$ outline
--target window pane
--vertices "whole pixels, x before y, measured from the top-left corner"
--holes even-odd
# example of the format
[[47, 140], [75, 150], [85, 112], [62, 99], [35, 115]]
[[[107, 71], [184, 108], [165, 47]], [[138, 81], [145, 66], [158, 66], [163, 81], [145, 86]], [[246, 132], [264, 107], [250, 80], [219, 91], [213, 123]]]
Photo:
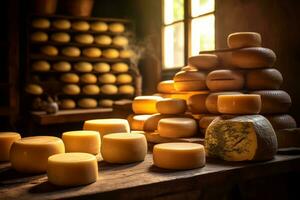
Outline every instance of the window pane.
[[167, 68], [180, 67], [184, 65], [184, 26], [183, 22], [181, 22], [168, 26], [167, 25], [164, 29], [164, 67]]
[[199, 15], [207, 13], [215, 11], [214, 10], [215, 4], [215, 0], [191, 0], [192, 16], [193, 17], [199, 16]]
[[175, 21], [182, 20], [184, 17], [184, 0], [164, 0], [164, 20], [165, 24], [169, 24]]
[[209, 50], [213, 50], [215, 47], [215, 17], [213, 14], [209, 15], [193, 19], [192, 22], [192, 37], [191, 44], [192, 52], [191, 50], [192, 55], [196, 55], [199, 54], [199, 51]]

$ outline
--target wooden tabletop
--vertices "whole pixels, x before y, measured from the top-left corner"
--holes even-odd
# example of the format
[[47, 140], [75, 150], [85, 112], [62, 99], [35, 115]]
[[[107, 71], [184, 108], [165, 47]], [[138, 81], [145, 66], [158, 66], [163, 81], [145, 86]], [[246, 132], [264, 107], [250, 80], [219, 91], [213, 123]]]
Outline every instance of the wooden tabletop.
[[141, 199], [159, 197], [170, 194], [177, 194], [186, 191], [199, 191], [205, 189], [211, 188], [221, 183], [224, 187], [231, 182], [245, 181], [257, 178], [292, 172], [300, 172], [300, 155], [277, 155], [274, 160], [265, 162], [251, 163], [235, 163], [216, 160], [209, 160], [204, 168], [182, 171], [173, 171], [160, 169], [154, 166], [153, 167], [152, 156], [149, 152], [144, 162], [124, 165], [117, 165], [109, 164], [103, 161], [99, 160], [99, 178], [97, 182], [85, 186], [69, 188], [62, 188], [54, 186], [49, 183], [45, 174], [31, 176], [20, 174], [11, 169], [9, 163], [4, 163], [0, 164], [0, 199], [29, 199], [33, 200], [38, 199], [107, 199]]

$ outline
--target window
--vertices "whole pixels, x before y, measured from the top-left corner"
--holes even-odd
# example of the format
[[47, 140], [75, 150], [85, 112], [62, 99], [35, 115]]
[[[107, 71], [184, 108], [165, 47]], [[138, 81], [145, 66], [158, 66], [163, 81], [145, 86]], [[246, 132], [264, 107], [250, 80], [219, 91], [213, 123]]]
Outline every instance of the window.
[[187, 59], [189, 56], [196, 55], [201, 51], [208, 50], [213, 50], [215, 47], [215, 18], [214, 14], [215, 6], [215, 0], [163, 0], [163, 21], [162, 25], [163, 41], [163, 65], [164, 69], [168, 69], [182, 67], [187, 63]]

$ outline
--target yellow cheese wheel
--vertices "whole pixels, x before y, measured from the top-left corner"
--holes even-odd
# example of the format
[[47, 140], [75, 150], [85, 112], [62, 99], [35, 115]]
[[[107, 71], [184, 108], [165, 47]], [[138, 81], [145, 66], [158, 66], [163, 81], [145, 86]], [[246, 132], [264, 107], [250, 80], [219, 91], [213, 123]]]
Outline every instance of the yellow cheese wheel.
[[103, 57], [105, 58], [114, 59], [119, 57], [119, 51], [116, 49], [108, 48], [110, 49], [105, 49], [103, 52]]
[[98, 166], [96, 157], [90, 154], [86, 153], [82, 153], [76, 152], [78, 153], [69, 153], [57, 154], [49, 157], [47, 167], [47, 172], [48, 180], [51, 184], [59, 186], [76, 186], [89, 184], [97, 181], [98, 175]]
[[72, 131], [64, 132], [62, 135], [62, 139], [64, 143], [66, 152], [81, 152], [88, 153], [96, 155], [100, 153], [100, 136], [98, 131], [80, 130], [78, 131]]
[[99, 82], [105, 84], [115, 83], [116, 81], [116, 77], [115, 75], [110, 73], [105, 73], [107, 74], [103, 74], [98, 77]]
[[200, 70], [211, 70], [217, 67], [219, 63], [218, 62], [218, 56], [213, 54], [201, 54], [199, 55], [193, 56], [188, 58], [188, 65], [192, 67], [194, 67]]
[[206, 76], [204, 73], [195, 71], [181, 71], [177, 73], [176, 73], [174, 77], [174, 88], [178, 91], [191, 91], [202, 90], [206, 89], [206, 84], [205, 82]]
[[195, 120], [194, 119], [186, 118], [165, 118], [160, 120], [159, 121], [157, 129], [160, 136], [168, 138], [182, 138], [191, 137], [197, 134], [197, 126], [198, 126]]
[[151, 114], [158, 113], [157, 109], [156, 108], [156, 104], [158, 101], [164, 99], [158, 96], [138, 96], [136, 97], [135, 97], [132, 103], [132, 109], [134, 113], [139, 114]]
[[79, 62], [74, 64], [74, 69], [79, 72], [91, 72], [93, 69], [93, 67], [91, 63], [87, 62]]
[[119, 53], [120, 58], [126, 59], [131, 58], [135, 56], [135, 52], [133, 50], [127, 49], [123, 49], [125, 50], [121, 50]]
[[133, 95], [135, 91], [135, 89], [132, 85], [124, 84], [126, 85], [122, 85], [118, 87], [118, 93], [121, 94], [129, 95]]
[[129, 68], [128, 64], [120, 62], [116, 63], [115, 62], [112, 66], [112, 71], [117, 72], [121, 72], [119, 73], [123, 72], [127, 72]]
[[92, 98], [81, 98], [83, 99], [79, 99], [77, 103], [79, 107], [84, 108], [96, 108], [97, 106], [97, 100], [96, 100]]
[[117, 74], [116, 81], [118, 84], [126, 84], [131, 83], [133, 79], [131, 75], [129, 74], [119, 74], [118, 76]]
[[62, 99], [60, 103], [60, 108], [63, 109], [74, 109], [76, 106], [76, 102], [74, 100], [70, 99]]
[[88, 22], [84, 21], [76, 21], [71, 24], [72, 29], [76, 30], [77, 31], [88, 31], [90, 28], [90, 26]]
[[79, 81], [79, 76], [77, 74], [73, 73], [66, 73], [62, 75], [60, 79], [62, 82], [69, 83], [78, 83]]
[[246, 85], [247, 89], [252, 90], [278, 90], [280, 87], [283, 81], [283, 79], [282, 74], [276, 69], [270, 68], [268, 69], [263, 69], [251, 70], [246, 73]]
[[46, 172], [47, 166], [48, 157], [55, 154], [64, 153], [65, 151], [63, 141], [59, 138], [51, 136], [37, 136], [33, 137], [26, 137], [16, 141], [12, 144], [10, 152], [10, 158], [11, 164], [14, 169], [19, 172], [26, 173], [42, 173]]
[[299, 128], [289, 128], [291, 129], [287, 129], [277, 130], [276, 133], [278, 144], [278, 148], [291, 148], [300, 147], [300, 132]]
[[181, 68], [180, 71], [200, 71], [195, 67], [189, 66], [185, 66]]
[[175, 93], [176, 91], [174, 85], [174, 81], [172, 80], [164, 80], [166, 81], [161, 81], [157, 86], [157, 91], [160, 93]]
[[94, 38], [93, 35], [89, 34], [78, 34], [80, 35], [76, 35], [74, 38], [75, 41], [82, 44], [92, 44], [94, 42]]
[[91, 95], [95, 95], [100, 93], [100, 89], [98, 85], [90, 84], [91, 85], [86, 85], [82, 87], [82, 90], [83, 94]]
[[99, 100], [99, 106], [102, 107], [112, 107], [114, 102], [113, 100], [109, 99], [101, 99], [103, 100]]
[[214, 120], [220, 116], [217, 115], [206, 115], [202, 117], [201, 118], [199, 121], [199, 127], [202, 129], [207, 129], [208, 127], [213, 121]]
[[111, 163], [114, 163], [123, 164], [136, 162], [143, 161], [147, 153], [147, 142], [145, 136], [142, 134], [120, 133], [116, 133], [112, 134], [106, 135], [103, 138], [102, 142], [101, 153], [104, 161]]
[[61, 50], [61, 53], [66, 56], [71, 57], [79, 57], [81, 53], [80, 49], [78, 47], [72, 46], [68, 46], [70, 47], [66, 47]]
[[118, 93], [118, 89], [117, 86], [110, 84], [106, 84], [102, 86], [101, 87], [101, 91], [103, 94], [110, 95], [116, 94]]
[[74, 84], [68, 84], [64, 86], [63, 86], [62, 90], [64, 94], [71, 95], [78, 95], [80, 92], [80, 87], [78, 85]]
[[38, 42], [44, 42], [48, 41], [48, 37], [47, 33], [39, 31], [37, 32], [32, 33], [30, 37], [31, 39], [31, 41]]
[[99, 21], [91, 23], [90, 27], [92, 31], [103, 32], [107, 31], [108, 30], [108, 26], [107, 23]]
[[126, 37], [122, 36], [115, 36], [112, 41], [112, 44], [118, 46], [124, 46], [128, 45], [128, 39]]
[[95, 36], [95, 40], [94, 38], [96, 44], [103, 45], [110, 45], [112, 42], [112, 40], [110, 36], [106, 35], [99, 35]]
[[146, 120], [150, 117], [152, 116], [150, 115], [132, 115], [127, 118], [127, 119], [130, 125], [131, 130], [136, 130], [143, 131], [144, 124]]
[[110, 70], [110, 65], [108, 63], [98, 62], [99, 63], [94, 63], [93, 67], [94, 71], [102, 73], [109, 72]]
[[262, 44], [261, 34], [254, 32], [237, 32], [229, 35], [227, 39], [227, 43], [229, 48], [235, 48], [252, 47], [260, 47]]
[[285, 114], [281, 114], [277, 115], [267, 115], [265, 116], [269, 121], [272, 124], [273, 128], [275, 131], [283, 129], [288, 129], [297, 128], [297, 124], [295, 120], [291, 115]]
[[55, 46], [49, 45], [45, 45], [47, 46], [42, 46], [40, 49], [41, 53], [46, 55], [49, 56], [57, 56], [58, 54], [58, 50]]
[[70, 35], [67, 33], [61, 32], [57, 32], [59, 33], [53, 33], [51, 36], [51, 40], [57, 42], [66, 43], [70, 41]]
[[25, 87], [25, 91], [30, 94], [35, 95], [41, 95], [43, 93], [43, 89], [40, 85], [34, 84], [29, 84]]
[[50, 26], [50, 21], [48, 19], [44, 18], [36, 18], [38, 19], [34, 19], [31, 24], [33, 28], [42, 29], [48, 29]]
[[52, 67], [55, 71], [64, 72], [70, 71], [71, 69], [72, 68], [70, 63], [65, 61], [59, 61], [61, 62], [57, 62], [52, 65]]
[[49, 62], [48, 62], [44, 60], [39, 60], [41, 61], [36, 61], [32, 63], [32, 69], [33, 71], [37, 71], [42, 72], [49, 71], [51, 67], [50, 66]]
[[228, 70], [216, 70], [211, 72], [207, 75], [206, 82], [207, 87], [212, 91], [230, 91], [241, 90], [244, 86], [244, 81], [245, 83], [244, 77], [242, 73], [238, 71]]
[[100, 57], [102, 54], [101, 50], [98, 48], [94, 47], [91, 47], [83, 49], [82, 54], [87, 57], [94, 58]]
[[19, 133], [13, 132], [0, 132], [0, 161], [9, 161], [9, 155], [11, 147], [12, 144], [16, 141], [20, 139], [21, 139], [21, 135]]
[[186, 101], [182, 99], [168, 98], [164, 98], [166, 99], [159, 100], [157, 101], [156, 106], [157, 111], [162, 114], [180, 114], [185, 113], [187, 108]]
[[181, 142], [183, 143], [170, 143], [158, 144], [153, 147], [153, 159], [154, 165], [160, 168], [176, 170], [185, 170], [190, 169], [199, 168], [204, 166], [206, 161], [205, 158], [205, 151], [203, 145], [199, 144]]
[[97, 78], [94, 74], [90, 73], [85, 73], [87, 74], [84, 74], [80, 76], [80, 81], [83, 83], [89, 84], [93, 84], [97, 82]]
[[260, 112], [261, 106], [261, 100], [260, 95], [250, 94], [234, 94], [230, 95], [219, 95], [218, 98], [217, 103], [218, 111], [223, 114], [257, 114]]
[[109, 28], [108, 26], [109, 31], [116, 33], [121, 33], [125, 31], [125, 26], [121, 23], [116, 23], [118, 22], [109, 24]]
[[56, 19], [58, 20], [54, 20], [52, 23], [53, 28], [63, 30], [67, 30], [71, 28], [71, 24], [69, 20], [63, 19]]
[[197, 94], [190, 96], [187, 100], [187, 106], [189, 111], [194, 114], [199, 114], [208, 113], [208, 111], [205, 104], [208, 94]]

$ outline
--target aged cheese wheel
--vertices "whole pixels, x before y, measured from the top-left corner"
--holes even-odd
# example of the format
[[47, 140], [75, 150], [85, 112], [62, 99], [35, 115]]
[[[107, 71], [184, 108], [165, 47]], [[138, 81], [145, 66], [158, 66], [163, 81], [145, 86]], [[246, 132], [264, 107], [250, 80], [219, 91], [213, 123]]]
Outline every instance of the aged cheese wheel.
[[83, 49], [82, 54], [87, 57], [96, 58], [101, 56], [102, 54], [101, 50], [98, 48], [94, 47], [91, 47]]
[[100, 93], [100, 89], [98, 85], [92, 84], [88, 84], [90, 85], [86, 85], [82, 87], [82, 90], [83, 94], [91, 95], [95, 95]]
[[182, 99], [168, 98], [164, 98], [166, 99], [159, 100], [157, 101], [156, 106], [157, 111], [162, 114], [180, 114], [185, 113], [187, 108], [186, 101]]
[[208, 111], [205, 104], [208, 94], [196, 94], [191, 96], [190, 96], [187, 101], [188, 110], [192, 113], [195, 114], [199, 114], [208, 113]]
[[98, 131], [81, 130], [77, 131], [72, 131], [64, 132], [62, 135], [62, 139], [64, 143], [66, 152], [81, 152], [88, 153], [96, 155], [101, 152], [100, 151], [100, 136]]
[[168, 138], [160, 136], [158, 132], [156, 131], [154, 132], [145, 132], [141, 133], [144, 134], [148, 142], [148, 143], [155, 144], [165, 143], [184, 142], [195, 143], [199, 143], [199, 144], [203, 143], [203, 139], [197, 137], [191, 138]]
[[31, 41], [38, 42], [44, 42], [48, 41], [48, 37], [47, 33], [39, 31], [37, 32], [32, 33], [30, 37], [31, 39]]
[[227, 39], [227, 43], [229, 48], [235, 48], [252, 47], [260, 47], [262, 44], [261, 34], [254, 32], [237, 32], [229, 35]]
[[47, 46], [42, 46], [40, 49], [41, 53], [46, 55], [49, 56], [57, 56], [58, 54], [58, 50], [55, 46], [49, 45], [45, 45]]
[[71, 39], [69, 34], [64, 32], [56, 32], [58, 33], [53, 33], [51, 36], [51, 40], [56, 42], [65, 43], [69, 42], [70, 40]]
[[60, 79], [62, 82], [69, 83], [78, 83], [79, 81], [79, 76], [77, 74], [73, 73], [66, 73], [62, 75]]
[[270, 69], [260, 69], [248, 71], [246, 74], [246, 87], [251, 90], [278, 90], [280, 87], [283, 81], [283, 79], [282, 75], [278, 70], [273, 68], [268, 68]]
[[133, 50], [127, 49], [123, 49], [125, 50], [121, 50], [119, 53], [120, 58], [126, 59], [131, 58], [135, 56], [135, 52]]
[[117, 86], [116, 86], [112, 84], [106, 84], [102, 86], [101, 87], [101, 91], [103, 94], [112, 95], [116, 94], [118, 93], [118, 89]]
[[97, 78], [94, 74], [90, 73], [87, 73], [80, 76], [80, 82], [88, 84], [93, 84], [97, 83]]
[[84, 21], [76, 21], [71, 24], [72, 29], [76, 30], [77, 31], [88, 31], [90, 28], [90, 26], [88, 22]]
[[238, 50], [232, 52], [232, 64], [237, 67], [246, 69], [259, 68], [272, 67], [274, 64], [276, 60], [276, 55], [271, 49], [260, 47], [247, 47], [249, 48], [245, 48]]
[[215, 92], [217, 93], [212, 93], [207, 96], [205, 103], [207, 109], [210, 113], [215, 114], [219, 114], [217, 103], [218, 101], [218, 96], [221, 95], [228, 95], [239, 94], [243, 94], [240, 92]]
[[109, 28], [108, 26], [109, 31], [116, 33], [121, 33], [125, 31], [125, 26], [121, 23], [116, 23], [118, 22], [109, 24]]
[[205, 82], [206, 76], [204, 73], [195, 71], [179, 71], [174, 77], [174, 88], [178, 91], [191, 91], [202, 90], [206, 89], [206, 84]]
[[218, 115], [205, 115], [204, 117], [203, 115], [199, 121], [199, 127], [202, 129], [207, 129], [207, 128], [212, 122], [214, 120], [220, 116]]
[[199, 91], [194, 91], [178, 92], [177, 90], [177, 93], [169, 94], [167, 95], [172, 95], [168, 98], [178, 98], [183, 99], [187, 101], [189, 97], [190, 97], [197, 94], [209, 94], [209, 91], [207, 90], [197, 90]]
[[119, 84], [126, 84], [131, 83], [133, 79], [131, 75], [129, 74], [119, 74], [116, 78], [116, 82]]
[[291, 116], [287, 114], [283, 114], [279, 115], [267, 115], [265, 116], [269, 121], [272, 125], [274, 130], [277, 131], [277, 130], [286, 129], [297, 128], [297, 125], [295, 119]]
[[122, 36], [115, 36], [112, 41], [112, 44], [118, 46], [124, 46], [128, 45], [128, 39], [126, 37]]
[[269, 160], [273, 158], [277, 151], [277, 141], [275, 133], [273, 128], [269, 121], [264, 117], [260, 115], [246, 115], [227, 119], [214, 120], [214, 122], [210, 124], [206, 131], [205, 138], [205, 145], [206, 155], [209, 157], [215, 157], [220, 158], [224, 160], [231, 161], [263, 160]]
[[290, 95], [286, 92], [281, 90], [263, 90], [259, 91], [254, 91], [250, 93], [252, 94], [256, 94], [261, 95], [262, 106], [261, 109], [260, 113], [265, 114], [266, 114], [287, 113], [289, 110], [292, 104]]
[[71, 64], [69, 62], [63, 61], [59, 61], [61, 62], [57, 62], [52, 65], [52, 68], [56, 71], [62, 72], [66, 72], [71, 70]]
[[112, 71], [121, 73], [122, 72], [127, 72], [129, 68], [128, 64], [120, 62], [113, 64], [112, 67]]
[[40, 85], [34, 84], [29, 84], [25, 87], [25, 91], [30, 94], [35, 95], [41, 95], [43, 93], [43, 89]]
[[62, 90], [64, 94], [71, 95], [78, 95], [80, 92], [80, 87], [78, 85], [74, 84], [68, 84], [64, 86], [63, 86]]
[[95, 72], [106, 73], [104, 72], [109, 72], [110, 70], [110, 65], [108, 63], [98, 62], [99, 63], [94, 63], [93, 68]]
[[211, 70], [217, 67], [218, 65], [218, 59], [217, 55], [211, 54], [201, 54], [199, 55], [193, 56], [188, 58], [188, 62], [189, 66], [194, 67], [200, 70]]
[[98, 77], [99, 82], [104, 84], [115, 83], [116, 81], [116, 77], [115, 75], [110, 73], [105, 73], [107, 74], [103, 74]]
[[50, 66], [49, 62], [48, 62], [44, 60], [39, 60], [41, 61], [36, 61], [32, 63], [32, 70], [35, 71], [44, 72], [49, 71], [51, 67]]
[[157, 129], [160, 136], [168, 138], [185, 138], [194, 136], [197, 132], [197, 124], [195, 120], [190, 118], [166, 118], [159, 120], [159, 121]]
[[146, 120], [150, 117], [152, 116], [150, 115], [136, 115], [132, 114], [127, 117], [127, 119], [130, 125], [131, 130], [136, 130], [143, 131], [144, 124]]
[[180, 71], [200, 71], [195, 67], [189, 66], [185, 66], [181, 68]]
[[79, 72], [91, 72], [93, 69], [93, 67], [91, 63], [87, 62], [79, 62], [74, 64], [74, 69]]
[[112, 42], [112, 40], [110, 36], [106, 35], [99, 35], [94, 37], [96, 38], [94, 39], [96, 44], [103, 45], [110, 45]]
[[53, 28], [63, 30], [67, 30], [71, 28], [71, 24], [69, 20], [63, 19], [57, 19], [59, 20], [54, 20], [52, 23]]
[[21, 139], [21, 135], [19, 133], [13, 132], [0, 132], [0, 161], [9, 161], [9, 155], [12, 144], [16, 141], [20, 139]]
[[93, 35], [89, 34], [78, 34], [80, 35], [76, 35], [74, 38], [75, 41], [82, 44], [92, 44], [94, 42], [94, 38]]
[[105, 49], [103, 52], [103, 57], [105, 58], [114, 59], [119, 57], [119, 51], [115, 49], [109, 48], [110, 49]]
[[156, 104], [158, 101], [164, 99], [158, 96], [138, 96], [136, 97], [135, 97], [132, 103], [132, 109], [135, 114], [151, 114], [158, 113], [156, 106]]
[[48, 181], [54, 185], [61, 186], [77, 186], [89, 184], [97, 181], [98, 175], [98, 167], [97, 160], [95, 156], [88, 153], [83, 153], [76, 152], [72, 153], [57, 154], [49, 157], [47, 167], [47, 171]]
[[207, 87], [212, 91], [230, 91], [241, 90], [244, 86], [244, 81], [245, 83], [244, 77], [242, 73], [238, 71], [228, 70], [216, 70], [211, 72], [207, 75], [206, 82]]
[[81, 53], [80, 49], [78, 47], [72, 46], [68, 46], [70, 47], [66, 47], [61, 50], [61, 53], [66, 56], [71, 57], [79, 57]]
[[35, 136], [33, 137], [26, 137], [16, 141], [12, 144], [10, 152], [10, 161], [12, 166], [16, 171], [24, 173], [42, 173], [46, 172], [47, 166], [48, 157], [55, 154], [64, 153], [65, 151], [63, 141], [59, 138], [51, 136]]
[[48, 29], [50, 26], [50, 21], [48, 19], [44, 18], [36, 18], [38, 19], [34, 19], [31, 24], [33, 28], [42, 29]]
[[135, 91], [135, 89], [132, 85], [124, 84], [126, 85], [122, 85], [118, 87], [118, 93], [121, 94], [129, 95], [133, 95]]
[[63, 109], [72, 109], [76, 107], [76, 102], [72, 99], [62, 99], [60, 103], [60, 108]]
[[166, 81], [161, 81], [157, 86], [157, 91], [160, 93], [175, 93], [176, 91], [174, 85], [174, 80], [164, 80]]
[[260, 112], [261, 108], [261, 99], [260, 95], [250, 94], [233, 94], [229, 95], [219, 95], [218, 98], [217, 103], [218, 111], [223, 114], [257, 114]]
[[99, 100], [99, 106], [102, 107], [112, 107], [114, 102], [113, 100], [109, 99], [101, 99], [103, 100]]
[[96, 108], [97, 106], [97, 100], [92, 98], [81, 98], [83, 99], [79, 99], [77, 103], [79, 107], [84, 108]]
[[108, 25], [104, 22], [99, 21], [91, 23], [90, 27], [92, 31], [103, 32], [107, 31], [108, 29]]
[[205, 150], [202, 144], [188, 143], [181, 142], [183, 143], [170, 143], [158, 144], [153, 147], [153, 161], [155, 166], [166, 169], [179, 170], [185, 170], [190, 169], [199, 168], [204, 166], [206, 161], [205, 158]]
[[278, 148], [283, 148], [300, 147], [300, 129], [298, 128], [290, 128], [292, 129], [287, 129], [277, 130], [276, 133], [278, 144]]

